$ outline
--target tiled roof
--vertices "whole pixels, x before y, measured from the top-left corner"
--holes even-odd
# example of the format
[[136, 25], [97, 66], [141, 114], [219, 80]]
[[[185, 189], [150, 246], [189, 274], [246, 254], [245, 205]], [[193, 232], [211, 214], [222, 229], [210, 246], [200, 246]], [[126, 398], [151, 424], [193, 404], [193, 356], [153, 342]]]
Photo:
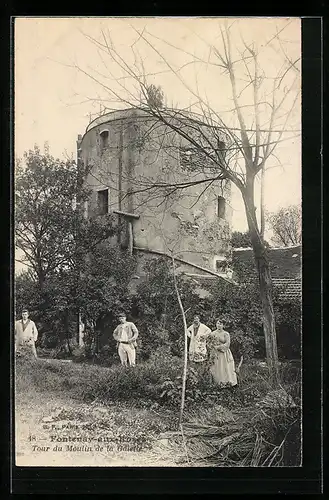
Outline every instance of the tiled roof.
[[[268, 250], [273, 287], [278, 291], [280, 300], [287, 300], [301, 298], [302, 294], [301, 267], [301, 246], [278, 248], [272, 248]], [[252, 249], [248, 248], [240, 249], [233, 249], [233, 267], [237, 274], [238, 282], [257, 282], [258, 280], [253, 258], [253, 254]]]

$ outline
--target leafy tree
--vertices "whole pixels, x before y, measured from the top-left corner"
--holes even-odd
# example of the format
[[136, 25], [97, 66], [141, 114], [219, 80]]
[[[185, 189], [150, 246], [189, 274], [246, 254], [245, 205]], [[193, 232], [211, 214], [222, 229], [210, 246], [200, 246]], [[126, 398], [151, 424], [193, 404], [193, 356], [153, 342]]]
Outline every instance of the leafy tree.
[[301, 207], [298, 205], [291, 205], [285, 208], [281, 208], [276, 212], [267, 214], [267, 219], [274, 235], [272, 239], [275, 244], [286, 247], [301, 244], [302, 232]]
[[75, 269], [61, 271], [47, 280], [46, 293], [49, 306], [48, 317], [55, 324], [60, 335], [67, 340], [71, 337], [69, 333], [73, 312], [73, 323], [75, 327], [74, 332], [77, 333], [77, 313], [81, 314], [85, 323], [92, 327], [89, 333], [96, 342], [98, 338], [98, 322], [110, 313], [114, 316], [119, 307], [123, 307], [129, 295], [128, 285], [135, 268], [135, 259], [126, 252], [112, 247], [109, 241], [104, 241], [95, 246], [82, 262], [77, 274]]
[[29, 309], [32, 316], [38, 321], [39, 321], [38, 313], [40, 304], [42, 300], [39, 287], [37, 283], [29, 271], [23, 271], [16, 277], [15, 282], [15, 313], [16, 319], [20, 319], [21, 311], [25, 308]]
[[[250, 235], [248, 231], [245, 232], [235, 231], [232, 234], [231, 239], [231, 243], [233, 248], [252, 248], [252, 245]], [[268, 249], [270, 246], [268, 242], [264, 240], [264, 244]]]
[[[149, 356], [154, 348], [166, 345], [170, 347], [174, 354], [180, 354], [182, 348], [181, 339], [181, 330], [179, 326], [182, 320], [180, 308], [176, 294], [172, 267], [168, 258], [156, 258], [145, 263], [144, 268], [145, 275], [142, 282], [137, 288], [137, 293], [134, 298], [133, 305], [134, 314], [144, 332], [142, 349], [145, 356]], [[186, 280], [182, 274], [177, 272], [176, 280], [180, 295], [185, 308], [188, 320], [192, 320], [193, 315], [202, 311], [202, 305], [200, 308], [200, 298], [195, 292], [195, 288], [190, 281]]]
[[233, 249], [234, 248], [251, 248], [251, 241], [249, 233], [247, 232], [234, 231], [232, 234], [231, 241]]
[[74, 237], [80, 215], [76, 207], [78, 191], [82, 201], [87, 194], [79, 188], [79, 175], [76, 163], [70, 160], [63, 161], [52, 157], [47, 150], [42, 154], [36, 145], [35, 148], [24, 155], [25, 165], [18, 163], [15, 173], [15, 193], [16, 197], [15, 210], [15, 244], [23, 256], [21, 261], [30, 271], [42, 290], [46, 278], [61, 268], [64, 268], [70, 264], [75, 245]]
[[128, 282], [134, 267], [134, 260], [121, 251], [113, 249], [110, 239], [115, 235], [118, 229], [112, 216], [108, 215], [90, 220], [86, 220], [83, 215], [83, 202], [89, 195], [89, 191], [82, 187], [83, 171], [73, 162], [54, 159], [47, 151], [43, 154], [36, 148], [25, 155], [26, 166], [18, 165], [16, 180], [16, 218], [15, 223], [16, 245], [23, 253], [23, 263], [27, 265], [29, 270], [16, 279], [16, 304], [18, 308], [25, 306], [34, 311], [35, 319], [41, 322], [45, 331], [55, 331], [61, 342], [66, 341], [70, 351], [70, 338], [77, 330], [77, 313], [82, 312], [93, 322], [97, 322], [101, 315], [122, 300], [127, 293]]

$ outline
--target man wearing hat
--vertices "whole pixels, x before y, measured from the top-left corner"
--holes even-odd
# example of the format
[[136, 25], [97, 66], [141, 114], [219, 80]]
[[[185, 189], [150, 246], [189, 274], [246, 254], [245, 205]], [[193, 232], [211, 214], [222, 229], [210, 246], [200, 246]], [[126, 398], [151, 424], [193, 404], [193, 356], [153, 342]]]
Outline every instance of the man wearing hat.
[[28, 354], [32, 353], [33, 357], [37, 358], [37, 354], [36, 350], [35, 343], [38, 337], [38, 331], [34, 322], [29, 319], [29, 313], [27, 309], [22, 310], [22, 319], [17, 321], [15, 325], [15, 352], [19, 354]]
[[113, 337], [117, 342], [118, 348], [118, 352], [121, 362], [122, 366], [127, 366], [127, 360], [130, 366], [135, 366], [136, 360], [136, 340], [138, 336], [138, 330], [134, 323], [127, 321], [125, 313], [119, 313], [118, 318], [120, 323], [115, 329], [113, 333]]

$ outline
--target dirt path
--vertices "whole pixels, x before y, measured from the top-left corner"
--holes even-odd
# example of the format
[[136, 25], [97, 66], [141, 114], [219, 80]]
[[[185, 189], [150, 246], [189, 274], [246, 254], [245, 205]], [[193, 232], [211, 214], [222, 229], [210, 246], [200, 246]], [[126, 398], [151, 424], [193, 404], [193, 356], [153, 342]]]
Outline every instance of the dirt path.
[[[113, 466], [180, 467], [184, 465], [174, 458], [165, 443], [150, 437], [151, 433], [147, 431], [152, 422], [149, 410], [134, 410], [116, 405], [106, 407], [100, 404], [87, 404], [45, 393], [32, 392], [28, 394], [17, 394], [15, 418], [16, 428], [16, 466], [91, 466], [95, 467]], [[145, 427], [144, 432], [139, 431]], [[145, 426], [141, 425], [144, 420]]]

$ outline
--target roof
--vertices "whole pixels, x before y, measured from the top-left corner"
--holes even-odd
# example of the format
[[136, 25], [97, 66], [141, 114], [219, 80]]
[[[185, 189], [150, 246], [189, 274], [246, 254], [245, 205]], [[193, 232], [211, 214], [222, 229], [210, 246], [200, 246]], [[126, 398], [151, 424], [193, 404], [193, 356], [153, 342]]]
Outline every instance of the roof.
[[[202, 273], [202, 277], [207, 278], [208, 276], [215, 277], [219, 278], [225, 281], [232, 283], [232, 280], [226, 277], [226, 275], [218, 273], [205, 267], [199, 265], [190, 261], [180, 258], [176, 256], [174, 261], [178, 264], [185, 264], [189, 268], [193, 268], [198, 270], [199, 274], [194, 273], [190, 273], [185, 269], [183, 274], [189, 274], [193, 276], [200, 276], [200, 270]], [[134, 246], [133, 249], [136, 251], [141, 252], [146, 254], [157, 255], [167, 258], [171, 259], [171, 256], [165, 252], [151, 249], [147, 248], [143, 248]]]
[[[129, 108], [112, 110], [97, 117], [88, 124], [85, 131], [85, 135], [94, 128], [101, 125], [118, 120], [133, 118], [157, 118], [157, 116], [148, 111], [147, 107], [144, 108], [134, 107], [133, 106]], [[218, 130], [229, 140], [229, 136], [224, 127], [195, 112], [184, 109], [183, 110], [174, 108], [163, 108], [160, 114], [165, 115], [166, 119], [180, 119], [189, 122], [193, 122], [206, 127]], [[83, 137], [77, 139], [79, 142], [83, 140]]]
[[[281, 248], [272, 248], [268, 249], [268, 255], [269, 257], [271, 274], [272, 278], [293, 279], [300, 279], [301, 275], [301, 245]], [[239, 274], [239, 267], [243, 268], [243, 274], [247, 273], [250, 277], [256, 274], [252, 248], [240, 248], [238, 249], [233, 249], [233, 267]]]
[[[279, 291], [279, 298], [282, 300], [288, 300], [294, 298], [301, 298], [302, 294], [301, 265], [301, 245], [297, 246], [280, 248], [272, 248], [268, 249], [268, 253], [273, 286]], [[240, 248], [233, 250], [233, 267], [239, 277], [239, 282], [248, 282], [257, 280], [257, 275], [254, 262], [252, 248]]]

